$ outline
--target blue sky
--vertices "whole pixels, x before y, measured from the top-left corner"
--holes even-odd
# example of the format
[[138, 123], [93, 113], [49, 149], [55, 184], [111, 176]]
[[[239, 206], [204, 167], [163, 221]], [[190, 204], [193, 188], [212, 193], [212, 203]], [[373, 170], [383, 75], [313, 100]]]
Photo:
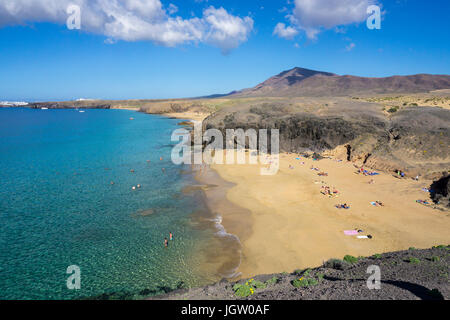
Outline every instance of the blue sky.
[[[139, 4], [148, 1], [163, 7], [150, 12], [143, 18], [147, 23], [153, 19], [163, 19], [156, 32], [133, 29], [135, 33], [112, 30], [89, 21], [83, 24], [83, 8], [81, 19], [81, 30], [69, 30], [65, 23], [67, 15], [48, 13], [45, 6], [49, 0], [35, 0], [35, 7], [21, 7], [18, 15], [6, 11], [4, 0], [0, 0], [0, 100], [66, 100], [80, 98], [124, 99], [192, 97], [226, 92], [253, 86], [273, 75], [296, 66], [341, 74], [376, 77], [422, 73], [450, 74], [450, 25], [448, 17], [450, 2], [444, 0], [428, 1], [413, 0], [371, 1], [381, 5], [382, 14], [381, 30], [368, 30], [365, 21], [356, 14], [345, 19], [333, 13], [343, 8], [323, 6], [320, 12], [309, 12], [301, 4], [310, 0], [283, 1], [265, 0], [253, 1], [221, 0], [123, 0]], [[177, 37], [168, 39], [164, 33], [167, 22], [174, 23], [176, 17], [195, 27], [199, 34], [195, 40], [184, 34], [184, 27], [179, 27]], [[273, 33], [278, 22], [292, 29], [295, 37], [288, 39]], [[220, 16], [237, 25], [211, 26], [209, 18], [217, 18], [221, 24]], [[346, 0], [338, 3], [356, 4], [370, 0]], [[91, 13], [104, 12], [93, 8]], [[312, 37], [306, 30], [314, 30]]]

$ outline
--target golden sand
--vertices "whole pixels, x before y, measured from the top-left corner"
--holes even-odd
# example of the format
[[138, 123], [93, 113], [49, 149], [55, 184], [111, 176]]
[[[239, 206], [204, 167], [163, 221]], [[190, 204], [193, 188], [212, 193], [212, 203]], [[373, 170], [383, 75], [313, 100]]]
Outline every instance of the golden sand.
[[[290, 272], [298, 268], [314, 267], [331, 258], [342, 258], [347, 254], [355, 256], [366, 256], [378, 253], [408, 249], [409, 247], [426, 248], [436, 245], [450, 243], [450, 220], [448, 211], [441, 211], [416, 203], [416, 199], [429, 200], [429, 194], [420, 189], [430, 185], [431, 181], [415, 181], [411, 179], [398, 179], [386, 173], [375, 176], [366, 176], [355, 174], [357, 170], [352, 163], [328, 159], [317, 161], [306, 159], [296, 160], [297, 155], [283, 153], [280, 157], [280, 169], [276, 175], [270, 176], [260, 175], [260, 165], [219, 165], [215, 164], [211, 166], [223, 179], [234, 184], [226, 190], [226, 199], [246, 210], [240, 215], [239, 211], [224, 209], [227, 205], [215, 209], [223, 215], [223, 224], [229, 233], [236, 234], [242, 241], [242, 260], [239, 270], [244, 278], [260, 274]], [[339, 190], [339, 197], [329, 197], [321, 194], [321, 186], [326, 184]], [[359, 235], [372, 235], [373, 239], [358, 239], [354, 236], [344, 235], [343, 231], [357, 228], [364, 231]], [[329, 174], [324, 177], [318, 176], [317, 171], [311, 170], [311, 165]], [[351, 206], [348, 210], [334, 208], [338, 203], [346, 203]], [[370, 202], [380, 200], [384, 207], [374, 207]], [[368, 184], [373, 179], [374, 183]]]

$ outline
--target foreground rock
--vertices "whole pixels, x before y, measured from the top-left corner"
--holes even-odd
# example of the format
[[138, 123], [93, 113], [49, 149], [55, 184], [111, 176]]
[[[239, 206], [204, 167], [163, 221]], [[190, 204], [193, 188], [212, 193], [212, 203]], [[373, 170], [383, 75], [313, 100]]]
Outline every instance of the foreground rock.
[[[292, 273], [287, 273], [257, 276], [252, 279], [242, 280], [237, 283], [230, 283], [224, 280], [216, 284], [201, 288], [175, 291], [167, 295], [157, 297], [157, 299], [179, 299], [183, 300], [214, 299], [289, 300], [331, 299], [336, 300], [347, 299], [355, 300], [364, 299], [377, 300], [381, 299], [410, 300], [441, 300], [450, 298], [449, 271], [449, 254], [450, 246], [439, 246], [431, 249], [419, 250], [413, 248], [409, 250], [383, 254], [365, 258], [359, 258], [347, 257], [348, 262], [341, 260], [330, 260], [321, 267], [308, 270], [298, 270]], [[367, 280], [369, 276], [366, 269], [372, 265], [379, 266], [381, 273], [381, 290], [369, 290], [367, 286]], [[239, 288], [247, 283], [253, 288], [253, 293]], [[250, 294], [245, 297], [238, 297], [242, 294]]]

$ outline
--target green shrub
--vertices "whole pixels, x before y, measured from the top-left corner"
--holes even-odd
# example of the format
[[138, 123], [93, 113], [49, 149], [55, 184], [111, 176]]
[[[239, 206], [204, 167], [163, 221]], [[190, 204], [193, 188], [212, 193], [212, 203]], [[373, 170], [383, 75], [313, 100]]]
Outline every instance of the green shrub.
[[270, 279], [266, 281], [266, 284], [267, 286], [272, 285], [278, 283], [279, 279], [275, 276]]
[[339, 259], [330, 259], [324, 263], [324, 267], [339, 270], [345, 270], [349, 265], [347, 262]]
[[416, 248], [415, 247], [411, 247], [407, 250], [416, 250]]
[[440, 261], [440, 258], [437, 256], [433, 256], [432, 258], [431, 256], [431, 261], [436, 262]]
[[379, 259], [383, 256], [380, 254], [375, 254], [371, 257], [375, 259]]
[[234, 286], [233, 289], [235, 291], [235, 295], [238, 297], [247, 297], [253, 294], [254, 292], [254, 291], [251, 287], [247, 285], [238, 284]]
[[316, 279], [312, 278], [308, 278], [302, 277], [303, 278], [296, 279], [292, 281], [292, 285], [297, 288], [303, 287], [307, 287], [316, 285], [319, 283]]
[[317, 274], [317, 275], [319, 282], [323, 281], [325, 275], [322, 273], [321, 273]]
[[254, 288], [258, 289], [262, 289], [266, 288], [265, 282], [264, 284], [263, 282], [256, 280], [251, 281], [250, 283]]
[[262, 289], [266, 287], [266, 286], [267, 285], [260, 281], [252, 279], [250, 279], [244, 284], [235, 284], [233, 287], [234, 292], [235, 290], [235, 295], [239, 297], [247, 297], [254, 294], [256, 288], [257, 289]]
[[393, 107], [392, 107], [386, 111], [389, 113], [394, 113], [398, 111], [399, 107], [397, 106]]
[[358, 258], [355, 257], [350, 255], [346, 255], [343, 260], [348, 263], [352, 264], [358, 262]]
[[409, 260], [409, 263], [415, 264], [420, 263], [420, 260], [417, 258], [413, 257], [409, 257], [408, 262]]

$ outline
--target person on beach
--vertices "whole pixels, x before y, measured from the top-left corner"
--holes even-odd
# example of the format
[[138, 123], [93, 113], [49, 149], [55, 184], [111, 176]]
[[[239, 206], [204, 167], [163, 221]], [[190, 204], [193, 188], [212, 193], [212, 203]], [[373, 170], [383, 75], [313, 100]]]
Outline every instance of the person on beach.
[[166, 237], [164, 240], [164, 245], [167, 249], [168, 245], [168, 240]]
[[173, 240], [173, 236], [172, 232], [169, 232], [169, 238], [171, 242]]

